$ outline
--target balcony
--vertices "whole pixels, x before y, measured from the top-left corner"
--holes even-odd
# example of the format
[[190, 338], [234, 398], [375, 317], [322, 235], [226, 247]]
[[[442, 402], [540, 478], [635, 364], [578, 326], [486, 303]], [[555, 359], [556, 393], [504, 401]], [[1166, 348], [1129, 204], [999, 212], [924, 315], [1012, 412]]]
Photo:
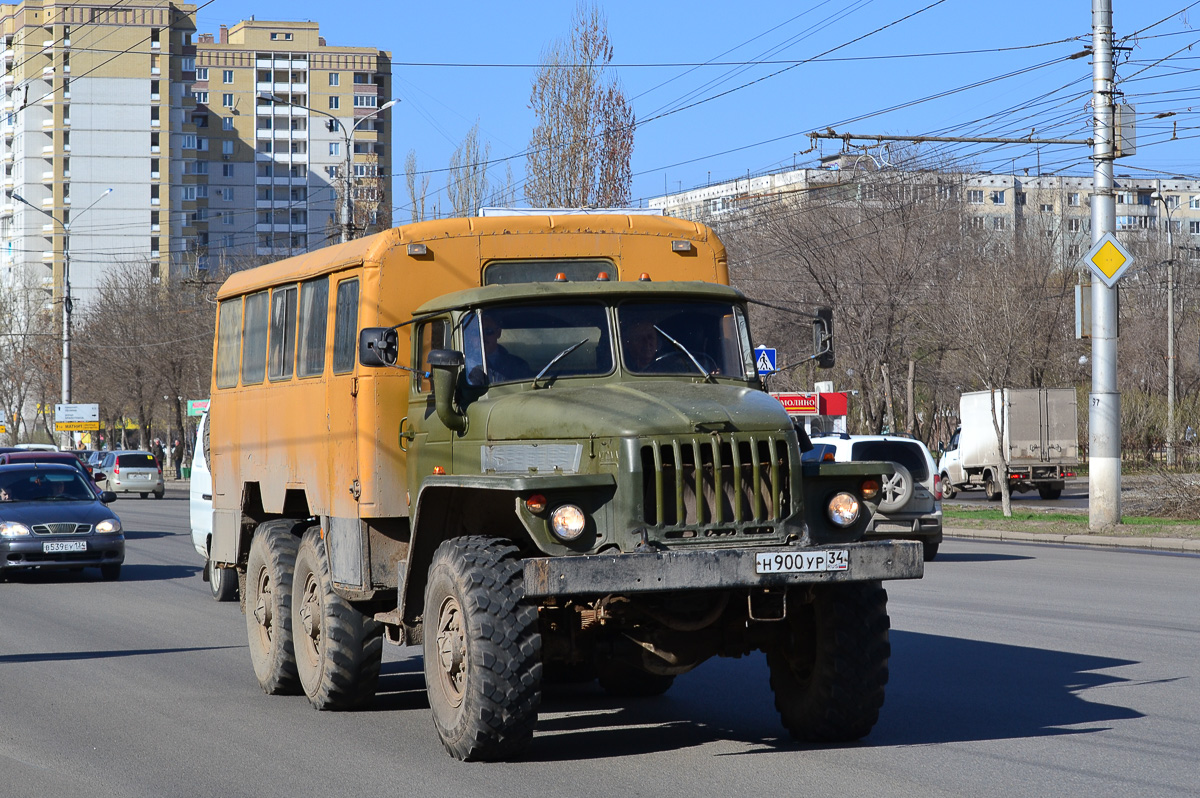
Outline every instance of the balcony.
[[11, 68], [13, 65], [15, 57], [15, 53], [13, 49], [9, 48], [0, 53], [0, 58], [6, 68]]
[[10, 93], [13, 89], [15, 81], [13, 74], [6, 74], [0, 77], [0, 84], [6, 92]]
[[52, 80], [55, 74], [55, 70], [53, 66], [45, 66], [42, 71], [42, 78], [46, 80]]
[[55, 175], [53, 171], [44, 171], [41, 175], [41, 181], [44, 183], [49, 183], [54, 181]]
[[43, 234], [53, 235], [55, 230], [55, 226], [53, 222], [45, 222], [41, 227]]
[[53, 262], [55, 258], [55, 253], [52, 249], [48, 251], [43, 251], [41, 258], [43, 262]]
[[13, 205], [9, 204], [0, 205], [0, 218], [9, 218], [13, 216], [15, 210]]

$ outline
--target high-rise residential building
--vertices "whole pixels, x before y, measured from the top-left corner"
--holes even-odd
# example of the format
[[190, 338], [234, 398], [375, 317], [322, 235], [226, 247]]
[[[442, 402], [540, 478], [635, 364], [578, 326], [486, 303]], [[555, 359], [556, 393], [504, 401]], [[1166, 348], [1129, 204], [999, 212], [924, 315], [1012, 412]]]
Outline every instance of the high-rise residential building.
[[[351, 223], [355, 237], [390, 225], [391, 109], [381, 110], [391, 98], [390, 53], [371, 48], [327, 46], [315, 22], [250, 21], [198, 37], [192, 93], [196, 103], [187, 120], [194, 126], [197, 146], [194, 176], [185, 175], [182, 201], [187, 214], [181, 246], [194, 244], [212, 258], [281, 257], [339, 241], [343, 177], [348, 162], [354, 211]], [[195, 208], [191, 206], [191, 182], [196, 183]]]
[[216, 35], [195, 36], [195, 5], [148, 0], [27, 0], [18, 4], [0, 4], [0, 150], [5, 190], [0, 195], [0, 285], [31, 285], [45, 291], [45, 307], [54, 307], [62, 292], [64, 264], [69, 250], [71, 294], [77, 305], [88, 300], [107, 271], [143, 263], [152, 280], [194, 272], [226, 258], [236, 268], [338, 241], [338, 212], [349, 145], [355, 236], [390, 223], [390, 110], [378, 111], [390, 98], [390, 55], [374, 48], [326, 46], [315, 23], [245, 21]]
[[0, 279], [6, 285], [30, 285], [45, 290], [47, 304], [60, 298], [68, 249], [73, 298], [88, 295], [106, 271], [133, 262], [148, 263], [152, 274], [160, 275], [168, 264], [169, 220], [175, 209], [169, 187], [182, 175], [182, 154], [168, 145], [173, 121], [184, 119], [185, 92], [180, 67], [194, 31], [194, 5], [145, 0], [96, 3], [77, 0], [30, 0], [16, 5], [0, 4], [0, 156], [4, 169], [4, 192], [0, 196]]

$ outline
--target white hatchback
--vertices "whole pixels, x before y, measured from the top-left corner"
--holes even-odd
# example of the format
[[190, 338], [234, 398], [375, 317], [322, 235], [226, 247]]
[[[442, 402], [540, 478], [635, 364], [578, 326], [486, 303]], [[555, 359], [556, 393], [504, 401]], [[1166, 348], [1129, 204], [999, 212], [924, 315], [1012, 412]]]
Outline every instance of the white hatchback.
[[805, 457], [816, 459], [824, 457], [839, 462], [862, 461], [887, 461], [894, 464], [896, 473], [884, 478], [878, 508], [868, 523], [867, 533], [869, 537], [920, 540], [924, 545], [924, 557], [927, 561], [936, 558], [943, 535], [940, 477], [928, 448], [921, 442], [912, 438], [894, 435], [859, 435], [831, 434], [811, 437], [815, 449]]
[[213, 485], [209, 454], [208, 413], [201, 417], [198, 428], [191, 469], [189, 504], [191, 533], [194, 547], [204, 559], [203, 579], [208, 582], [213, 598], [218, 601], [230, 601], [237, 597], [238, 579], [236, 569], [213, 568], [209, 559], [212, 525], [212, 495]]

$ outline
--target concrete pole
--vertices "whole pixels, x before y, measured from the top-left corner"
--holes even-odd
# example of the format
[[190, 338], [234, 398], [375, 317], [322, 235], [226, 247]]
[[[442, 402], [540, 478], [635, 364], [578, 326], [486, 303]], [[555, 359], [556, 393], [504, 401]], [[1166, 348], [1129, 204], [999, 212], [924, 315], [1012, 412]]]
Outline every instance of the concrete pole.
[[[1092, 278], [1092, 390], [1089, 403], [1089, 528], [1097, 530], [1119, 524], [1121, 519], [1121, 434], [1120, 397], [1117, 386], [1117, 287], [1109, 288], [1100, 279]], [[1113, 104], [1114, 78], [1112, 17], [1112, 0], [1092, 0], [1093, 58], [1093, 137], [1094, 183], [1091, 210], [1092, 242], [1096, 243], [1106, 234], [1115, 232], [1114, 162], [1115, 140]]]
[[[72, 365], [71, 361], [72, 303], [70, 282], [69, 225], [63, 224], [63, 267], [62, 290], [62, 353], [61, 376], [61, 402], [65, 405], [72, 403]], [[72, 433], [64, 430], [61, 434], [60, 448], [65, 450], [71, 448]]]
[[349, 242], [352, 238], [351, 224], [352, 214], [352, 200], [351, 193], [352, 179], [351, 172], [353, 164], [353, 134], [358, 125], [351, 129], [347, 129], [340, 119], [335, 118], [344, 135], [345, 155], [343, 181], [343, 193], [340, 211], [341, 243]]

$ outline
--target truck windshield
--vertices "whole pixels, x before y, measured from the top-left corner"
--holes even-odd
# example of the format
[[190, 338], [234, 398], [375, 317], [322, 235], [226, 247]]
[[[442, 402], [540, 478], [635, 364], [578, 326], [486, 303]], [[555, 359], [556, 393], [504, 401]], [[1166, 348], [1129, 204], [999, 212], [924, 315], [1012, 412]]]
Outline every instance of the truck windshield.
[[[531, 380], [546, 368], [545, 378], [605, 375], [613, 370], [613, 358], [607, 313], [604, 305], [594, 303], [542, 304], [488, 308], [471, 313], [463, 322], [464, 353], [468, 384], [482, 386]], [[572, 347], [576, 347], [551, 365], [551, 361]]]
[[618, 307], [618, 317], [623, 365], [629, 372], [640, 374], [713, 375], [746, 378], [753, 364], [744, 318], [740, 309], [728, 303], [696, 301], [661, 301], [657, 302], [627, 302]]

